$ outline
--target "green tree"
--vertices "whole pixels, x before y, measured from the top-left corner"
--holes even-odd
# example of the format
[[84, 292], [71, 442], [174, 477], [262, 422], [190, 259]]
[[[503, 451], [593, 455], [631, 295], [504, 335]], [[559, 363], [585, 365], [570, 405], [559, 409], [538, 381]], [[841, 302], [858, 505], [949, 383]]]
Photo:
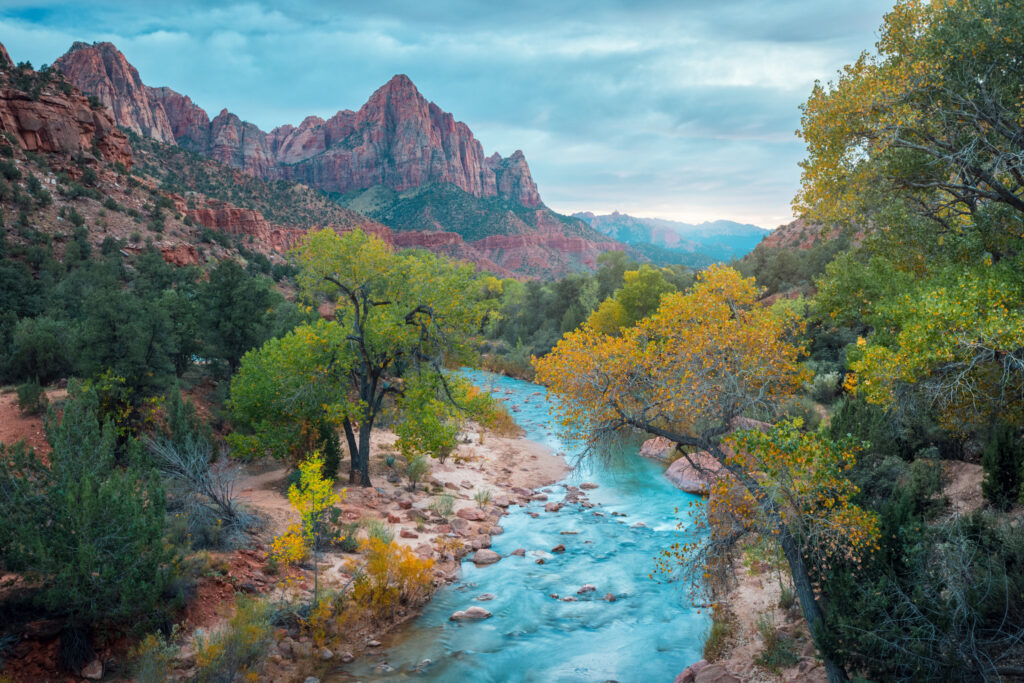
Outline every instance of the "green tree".
[[72, 383], [60, 422], [52, 410], [47, 422], [47, 437], [52, 447], [47, 463], [22, 445], [0, 447], [0, 563], [39, 582], [38, 602], [50, 612], [64, 615], [73, 630], [86, 633], [98, 626], [123, 623], [153, 610], [169, 580], [171, 553], [164, 545], [164, 492], [154, 471], [146, 466], [134, 441], [126, 468], [115, 463], [116, 436], [112, 424], [99, 425], [97, 395]]
[[304, 295], [314, 301], [327, 300], [335, 306], [335, 319], [331, 324], [344, 332], [345, 350], [326, 369], [347, 383], [348, 391], [334, 399], [334, 411], [340, 416], [351, 458], [350, 481], [370, 486], [369, 467], [370, 432], [387, 396], [402, 396], [405, 376], [410, 373], [433, 374], [443, 381], [443, 370], [453, 363], [466, 362], [473, 358], [472, 340], [478, 332], [485, 310], [471, 266], [454, 265], [445, 259], [423, 251], [393, 252], [384, 242], [357, 229], [341, 236], [330, 230], [311, 232], [296, 253], [300, 272], [296, 279]]
[[251, 276], [235, 261], [225, 258], [210, 273], [208, 280], [202, 288], [200, 295], [204, 332], [209, 357], [225, 362], [229, 376], [237, 372], [242, 357], [247, 351], [258, 346], [268, 338], [268, 314], [275, 302], [269, 285], [265, 280]]

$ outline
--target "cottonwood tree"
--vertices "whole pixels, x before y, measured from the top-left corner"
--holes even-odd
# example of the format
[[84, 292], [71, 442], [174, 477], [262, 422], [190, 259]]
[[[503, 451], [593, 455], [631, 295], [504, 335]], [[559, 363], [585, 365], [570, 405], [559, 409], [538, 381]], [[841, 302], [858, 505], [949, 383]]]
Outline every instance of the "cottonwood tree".
[[[333, 320], [296, 330], [288, 344], [269, 345], [252, 356], [252, 365], [261, 367], [259, 386], [246, 392], [255, 417], [265, 404], [304, 406], [320, 409], [324, 418], [341, 425], [351, 455], [350, 482], [370, 487], [369, 460], [371, 430], [388, 396], [401, 400], [408, 377], [431, 376], [446, 389], [441, 393], [448, 401], [456, 401], [443, 374], [446, 368], [472, 359], [472, 345], [485, 311], [471, 265], [458, 265], [424, 251], [395, 252], [378, 237], [355, 230], [340, 236], [332, 230], [312, 231], [295, 252], [300, 271], [296, 279], [304, 298], [317, 304], [327, 302], [334, 308]], [[250, 381], [245, 360], [237, 382], [239, 387]], [[233, 396], [234, 406], [241, 407], [240, 394]]]
[[[807, 374], [799, 365], [802, 350], [787, 340], [798, 324], [795, 314], [757, 305], [758, 291], [754, 282], [725, 267], [713, 267], [702, 273], [691, 292], [664, 295], [657, 312], [616, 336], [605, 335], [587, 325], [563, 338], [550, 355], [536, 361], [538, 380], [547, 385], [556, 400], [563, 425], [593, 450], [619, 435], [636, 429], [671, 440], [681, 449], [707, 452], [739, 483], [744, 498], [756, 511], [761, 530], [776, 538], [789, 565], [799, 601], [812, 632], [817, 637], [824, 627], [824, 614], [817, 600], [805, 554], [808, 545], [813, 545], [818, 524], [805, 506], [778, 494], [796, 481], [812, 496], [826, 495], [836, 481], [814, 477], [806, 461], [835, 459], [836, 453], [796, 442], [791, 432], [778, 432], [766, 441], [749, 441], [754, 456], [740, 456], [724, 442], [743, 416], [772, 416], [799, 389]], [[831, 524], [853, 509], [847, 497], [833, 496], [835, 514], [825, 515]], [[873, 533], [869, 519], [864, 521], [844, 542], [855, 536], [866, 544]], [[826, 666], [831, 680], [846, 680], [842, 668], [826, 655]]]
[[875, 54], [865, 53], [828, 85], [818, 84], [804, 106], [801, 132], [808, 148], [796, 210], [814, 220], [870, 226], [871, 236], [861, 254], [833, 264], [819, 284], [821, 313], [834, 319], [867, 318], [875, 330], [850, 359], [859, 381], [855, 387], [871, 401], [889, 405], [926, 399], [938, 406], [949, 430], [962, 434], [987, 430], [994, 421], [1018, 421], [1024, 413], [1024, 283], [1019, 262], [1024, 251], [1024, 85], [1020, 45], [1024, 42], [1024, 5], [1000, 0], [903, 0], [886, 16]]

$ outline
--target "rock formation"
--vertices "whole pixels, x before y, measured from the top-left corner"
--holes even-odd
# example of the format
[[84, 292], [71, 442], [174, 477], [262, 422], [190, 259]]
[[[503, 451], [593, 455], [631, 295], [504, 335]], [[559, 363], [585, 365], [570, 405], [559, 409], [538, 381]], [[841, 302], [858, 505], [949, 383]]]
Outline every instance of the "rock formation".
[[342, 110], [326, 121], [311, 115], [298, 126], [284, 125], [267, 133], [224, 109], [213, 120], [187, 97], [167, 88], [145, 87], [137, 71], [112, 43], [76, 44], [54, 63], [81, 91], [96, 95], [119, 125], [164, 142], [173, 143], [241, 169], [260, 178], [297, 181], [325, 191], [342, 193], [381, 185], [399, 192], [430, 183], [450, 183], [477, 197], [504, 197], [527, 207], [540, 207], [542, 202], [521, 150], [506, 159], [496, 154], [488, 158], [468, 127], [424, 98], [406, 75], [397, 75], [375, 92], [359, 111]]
[[[95, 146], [107, 161], [123, 163], [127, 168], [132, 165], [132, 157], [126, 136], [118, 129], [115, 122], [104, 109], [93, 109], [86, 98], [74, 92], [67, 94], [52, 85], [44, 86], [36, 98], [23, 91], [12, 89], [5, 75], [0, 80], [0, 130], [12, 134], [20, 146], [31, 152], [76, 155], [90, 152]], [[7, 65], [11, 63], [5, 48], [0, 44], [0, 61]]]
[[113, 117], [117, 124], [144, 136], [171, 143], [175, 141], [171, 126], [162, 106], [150, 100], [148, 89], [143, 84], [137, 71], [114, 45], [107, 42], [90, 45], [76, 41], [69, 51], [55, 62], [54, 66], [62, 71], [71, 83], [84, 92], [96, 96]]

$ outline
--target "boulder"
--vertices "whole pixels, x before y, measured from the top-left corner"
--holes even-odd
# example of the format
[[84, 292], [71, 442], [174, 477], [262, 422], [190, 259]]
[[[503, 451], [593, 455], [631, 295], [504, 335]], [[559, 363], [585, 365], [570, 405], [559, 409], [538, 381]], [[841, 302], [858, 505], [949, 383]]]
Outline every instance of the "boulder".
[[599, 485], [596, 483], [587, 481], [589, 482], [582, 482], [579, 487], [580, 489], [585, 490], [591, 490], [599, 488]]
[[486, 513], [481, 509], [474, 507], [467, 507], [459, 510], [456, 512], [457, 517], [470, 521], [485, 521], [487, 517]]
[[564, 544], [559, 544], [550, 550], [553, 553], [558, 553], [565, 552], [566, 548], [565, 548]]
[[664, 437], [656, 437], [647, 440], [642, 444], [639, 454], [644, 457], [665, 461], [671, 456], [675, 449], [675, 443]]
[[402, 528], [399, 533], [400, 538], [415, 539], [419, 538], [418, 534], [417, 534], [411, 530]]
[[511, 554], [511, 555], [516, 556], [525, 556], [526, 551], [522, 548], [518, 548], [514, 550], [513, 550]]
[[731, 674], [722, 664], [709, 664], [701, 669], [694, 677], [694, 683], [740, 683], [740, 679]]
[[485, 609], [479, 606], [472, 606], [463, 611], [457, 611], [451, 615], [450, 619], [451, 621], [474, 620], [480, 620], [492, 617], [492, 613]]
[[664, 474], [678, 488], [689, 493], [700, 494], [707, 494], [712, 484], [727, 473], [724, 467], [712, 456], [705, 451], [681, 457], [672, 463]]
[[491, 593], [485, 593], [480, 595], [475, 598], [478, 601], [489, 601], [495, 599], [495, 594]]
[[576, 591], [577, 594], [584, 594], [596, 591], [596, 587], [591, 584], [586, 584]]
[[476, 551], [474, 555], [473, 562], [478, 565], [489, 565], [497, 562], [502, 558], [499, 554], [491, 550], [482, 548]]
[[561, 502], [550, 502], [545, 505], [545, 512], [557, 512], [561, 510], [563, 506]]
[[608, 602], [615, 602], [617, 599], [615, 595], [615, 594], [608, 592], [610, 593], [606, 593], [603, 599]]

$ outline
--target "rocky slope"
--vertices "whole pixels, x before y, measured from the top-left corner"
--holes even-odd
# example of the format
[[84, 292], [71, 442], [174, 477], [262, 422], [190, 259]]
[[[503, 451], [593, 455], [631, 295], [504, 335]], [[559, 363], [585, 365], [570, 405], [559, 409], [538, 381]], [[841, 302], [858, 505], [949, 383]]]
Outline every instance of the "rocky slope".
[[[598, 253], [623, 246], [593, 230], [582, 221], [555, 214], [544, 205], [521, 150], [506, 158], [494, 153], [488, 158], [468, 127], [421, 95], [409, 78], [399, 74], [375, 92], [358, 111], [343, 110], [326, 120], [310, 115], [297, 126], [284, 125], [267, 133], [224, 109], [212, 119], [186, 96], [169, 89], [144, 86], [136, 71], [112, 43], [76, 44], [54, 63], [77, 86], [96, 95], [118, 124], [148, 138], [171, 144], [231, 166], [262, 180], [300, 183], [329, 194], [348, 207], [405, 234], [399, 241], [403, 246], [421, 246], [469, 260], [500, 275], [551, 276], [594, 267]], [[366, 196], [387, 198], [385, 207], [367, 203]]]

